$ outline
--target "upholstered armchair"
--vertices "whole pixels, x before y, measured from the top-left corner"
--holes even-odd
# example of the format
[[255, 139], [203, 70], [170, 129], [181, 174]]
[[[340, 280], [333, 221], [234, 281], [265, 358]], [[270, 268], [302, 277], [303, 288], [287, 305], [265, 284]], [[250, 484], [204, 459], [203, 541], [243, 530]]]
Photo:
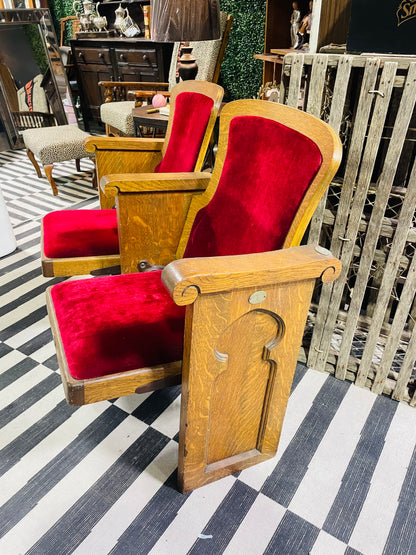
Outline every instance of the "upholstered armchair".
[[153, 183], [161, 192], [152, 196], [154, 207], [160, 202], [162, 211], [165, 201], [164, 192], [178, 186], [188, 187], [188, 193], [175, 196], [169, 200], [170, 211], [158, 223], [160, 230], [165, 229], [174, 243], [182, 229], [180, 217], [186, 214], [192, 195], [202, 193], [209, 181], [211, 175], [201, 171], [224, 91], [219, 85], [200, 81], [187, 81], [176, 85], [172, 91], [171, 108], [166, 136], [162, 139], [91, 137], [85, 143], [88, 151], [95, 155], [98, 180], [109, 174], [123, 174], [126, 186], [130, 189], [116, 199], [100, 190], [102, 210], [68, 210], [51, 212], [42, 219], [42, 267], [44, 276], [63, 276], [84, 274], [108, 268], [107, 272], [117, 272], [120, 265], [123, 272], [135, 272], [141, 256], [137, 241], [141, 224], [140, 211], [142, 204], [142, 183], [146, 183], [154, 173]]
[[[173, 50], [168, 83], [147, 82], [125, 82], [103, 81], [99, 83], [104, 89], [105, 103], [100, 107], [101, 119], [106, 126], [106, 134], [110, 136], [134, 136], [134, 124], [131, 110], [136, 106], [140, 106], [145, 102], [150, 103], [153, 96], [158, 92], [170, 97], [170, 91], [177, 82], [177, 61], [180, 44], [175, 42]], [[221, 29], [221, 38], [217, 40], [191, 42], [192, 49], [198, 64], [197, 80], [207, 81], [217, 83], [221, 66], [231, 30], [233, 17], [222, 12], [220, 17]]]
[[[327, 124], [306, 113], [278, 104], [254, 100], [239, 100], [224, 107], [221, 114], [218, 153], [213, 173], [205, 192], [192, 198], [189, 209], [181, 217], [182, 232], [174, 249], [170, 241], [171, 262], [162, 270], [59, 283], [48, 290], [47, 303], [66, 396], [69, 404], [80, 405], [130, 394], [150, 391], [182, 382], [178, 480], [181, 491], [190, 490], [269, 458], [276, 453], [285, 410], [315, 280], [333, 281], [340, 273], [340, 263], [327, 251], [316, 246], [298, 246], [313, 212], [335, 173], [341, 159], [341, 144], [338, 137]], [[139, 214], [140, 226], [135, 240], [147, 267], [167, 259], [163, 227], [158, 224], [170, 216], [172, 198], [189, 193], [179, 177], [161, 190], [157, 177], [147, 180], [137, 176], [109, 175], [100, 183], [106, 193], [120, 203], [137, 179], [141, 193]], [[165, 203], [154, 203], [155, 195], [166, 196]]]

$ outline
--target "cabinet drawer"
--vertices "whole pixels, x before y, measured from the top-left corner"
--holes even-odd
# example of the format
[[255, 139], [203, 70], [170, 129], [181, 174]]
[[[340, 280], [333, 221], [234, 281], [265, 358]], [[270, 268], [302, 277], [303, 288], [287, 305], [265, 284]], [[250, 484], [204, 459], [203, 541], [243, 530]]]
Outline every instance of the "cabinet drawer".
[[115, 56], [117, 63], [124, 63], [140, 65], [144, 66], [155, 65], [157, 64], [157, 57], [155, 49], [142, 49], [138, 50], [128, 49], [115, 49]]
[[110, 51], [102, 49], [96, 48], [80, 48], [75, 50], [75, 57], [78, 64], [81, 63], [105, 64], [110, 65], [111, 63], [109, 52]]

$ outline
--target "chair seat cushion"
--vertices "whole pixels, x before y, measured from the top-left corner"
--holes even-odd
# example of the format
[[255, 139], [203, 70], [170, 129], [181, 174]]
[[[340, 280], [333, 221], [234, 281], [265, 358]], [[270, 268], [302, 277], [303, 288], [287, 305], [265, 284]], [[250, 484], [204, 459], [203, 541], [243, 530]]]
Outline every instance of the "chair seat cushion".
[[132, 113], [133, 108], [135, 107], [135, 101], [122, 101], [118, 102], [103, 103], [100, 107], [100, 115], [102, 122], [115, 128], [130, 136], [134, 136], [134, 123]]
[[70, 374], [77, 379], [86, 379], [182, 360], [182, 353], [185, 309], [175, 305], [161, 280], [161, 271], [147, 273], [131, 274], [65, 282], [52, 287], [51, 294]]
[[51, 212], [43, 217], [43, 251], [45, 256], [49, 258], [58, 258], [96, 256], [118, 254], [119, 248], [116, 209], [106, 210], [66, 210]]
[[67, 124], [69, 125], [47, 127], [24, 130], [22, 134], [26, 148], [32, 151], [40, 160], [43, 165], [48, 165], [69, 160], [93, 156], [85, 150], [83, 142], [85, 138], [91, 136], [77, 127], [77, 124]]

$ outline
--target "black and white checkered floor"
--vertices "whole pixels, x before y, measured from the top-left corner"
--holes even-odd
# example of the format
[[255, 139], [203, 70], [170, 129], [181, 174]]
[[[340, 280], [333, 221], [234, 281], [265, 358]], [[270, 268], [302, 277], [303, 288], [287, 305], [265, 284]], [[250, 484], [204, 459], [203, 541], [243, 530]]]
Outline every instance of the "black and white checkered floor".
[[177, 441], [180, 389], [174, 388], [71, 409], [65, 402], [46, 312], [44, 289], [58, 280], [42, 278], [40, 268], [39, 236], [41, 215], [55, 209], [97, 207], [97, 197], [90, 185], [92, 164], [82, 160], [82, 174], [77, 174], [73, 163], [58, 164], [55, 172], [60, 196], [53, 197], [46, 179], [38, 180], [23, 151], [0, 153], [0, 182], [18, 242], [18, 250], [0, 260], [0, 551], [1, 555], [29, 554], [188, 554], [298, 554], [329, 555], [362, 553], [366, 555], [416, 554], [416, 410], [298, 365], [278, 454], [271, 460], [183, 496], [176, 488]]

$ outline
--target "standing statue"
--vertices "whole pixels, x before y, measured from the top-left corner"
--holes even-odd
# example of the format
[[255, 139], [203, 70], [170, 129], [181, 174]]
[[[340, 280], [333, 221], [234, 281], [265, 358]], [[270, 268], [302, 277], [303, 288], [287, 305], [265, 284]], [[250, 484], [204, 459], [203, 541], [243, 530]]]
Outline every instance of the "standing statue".
[[305, 44], [309, 42], [309, 37], [307, 40], [305, 35], [310, 33], [312, 25], [313, 5], [313, 0], [309, 1], [309, 10], [308, 14], [303, 17], [298, 30], [297, 35], [297, 42], [294, 48], [297, 49], [303, 49]]
[[297, 35], [299, 27], [300, 16], [300, 12], [298, 8], [298, 2], [293, 2], [292, 5], [293, 10], [290, 21], [290, 31], [291, 43], [292, 49], [296, 44], [298, 40], [298, 36]]

